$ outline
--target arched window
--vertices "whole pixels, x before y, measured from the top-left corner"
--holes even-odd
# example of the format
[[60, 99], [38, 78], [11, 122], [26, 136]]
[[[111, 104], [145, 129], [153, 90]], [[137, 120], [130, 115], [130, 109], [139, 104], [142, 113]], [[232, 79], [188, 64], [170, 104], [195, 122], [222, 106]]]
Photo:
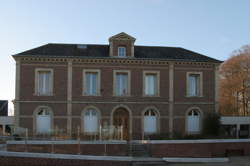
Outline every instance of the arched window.
[[98, 113], [94, 108], [90, 108], [86, 110], [83, 115], [84, 116], [83, 119], [84, 122], [83, 125], [84, 132], [89, 133], [93, 133], [98, 132]]
[[38, 134], [42, 134], [49, 133], [51, 130], [51, 112], [47, 109], [49, 108], [40, 108], [37, 113], [36, 118], [36, 122], [37, 132]]
[[157, 116], [156, 112], [152, 109], [148, 109], [144, 114], [144, 133], [156, 133], [157, 131]]
[[187, 129], [188, 133], [199, 133], [200, 131], [200, 112], [196, 109], [192, 109], [192, 110], [188, 112], [187, 119]]

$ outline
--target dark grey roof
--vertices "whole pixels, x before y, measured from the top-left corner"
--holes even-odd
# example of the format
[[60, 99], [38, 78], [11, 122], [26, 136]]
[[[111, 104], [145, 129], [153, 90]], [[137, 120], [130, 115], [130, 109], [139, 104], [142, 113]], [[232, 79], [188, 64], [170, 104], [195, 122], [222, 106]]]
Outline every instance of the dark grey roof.
[[[41, 57], [45, 56], [62, 57], [96, 58], [109, 58], [109, 45], [104, 45], [80, 44], [82, 45], [74, 44], [47, 44], [42, 46], [13, 55], [14, 57], [19, 56], [37, 56]], [[221, 63], [221, 61], [215, 59], [195, 52], [178, 47], [167, 47], [147, 46], [134, 46], [134, 54], [135, 58], [142, 59], [157, 59], [168, 60], [183, 61], [206, 62]]]

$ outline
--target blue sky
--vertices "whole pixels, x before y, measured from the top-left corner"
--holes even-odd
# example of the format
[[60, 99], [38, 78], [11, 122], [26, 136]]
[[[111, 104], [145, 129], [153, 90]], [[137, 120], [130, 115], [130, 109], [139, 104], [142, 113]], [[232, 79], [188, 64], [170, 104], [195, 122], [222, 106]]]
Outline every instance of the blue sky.
[[137, 38], [136, 45], [145, 45], [168, 46], [183, 47], [218, 59], [223, 60], [227, 59], [232, 51], [239, 48], [243, 45], [250, 44], [250, 12], [249, 8], [250, 4], [250, 0], [173, 0], [89, 0], [15, 0], [0, 1], [0, 69], [1, 80], [0, 99], [6, 99], [10, 100], [14, 99], [15, 83], [15, 62], [10, 55], [48, 43], [80, 43], [107, 44], [109, 37], [123, 31]]

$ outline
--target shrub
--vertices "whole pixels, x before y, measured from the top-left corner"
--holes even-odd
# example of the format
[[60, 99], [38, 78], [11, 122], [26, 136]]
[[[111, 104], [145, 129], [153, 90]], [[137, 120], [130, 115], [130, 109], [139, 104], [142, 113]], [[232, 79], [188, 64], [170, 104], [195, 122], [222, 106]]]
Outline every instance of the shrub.
[[220, 132], [220, 124], [221, 126], [220, 119], [220, 115], [217, 113], [207, 113], [205, 117], [203, 123], [203, 135], [206, 136], [218, 136]]
[[15, 134], [13, 136], [15, 141], [16, 140], [21, 140], [23, 139], [19, 136], [21, 135]]
[[152, 140], [165, 140], [169, 139], [169, 134], [167, 133], [158, 133], [160, 134], [155, 134], [149, 135], [149, 139]]

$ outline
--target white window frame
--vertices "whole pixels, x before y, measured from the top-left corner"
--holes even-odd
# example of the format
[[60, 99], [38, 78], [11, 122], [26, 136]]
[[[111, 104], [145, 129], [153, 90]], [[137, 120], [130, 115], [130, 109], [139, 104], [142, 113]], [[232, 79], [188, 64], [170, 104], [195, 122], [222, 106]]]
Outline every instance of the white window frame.
[[[35, 95], [38, 96], [53, 96], [54, 88], [54, 70], [50, 68], [36, 68], [35, 71]], [[50, 72], [51, 74], [50, 84], [50, 88], [51, 88], [49, 93], [47, 94], [40, 94], [38, 89], [39, 87], [39, 72]]]
[[[117, 51], [117, 56], [119, 57], [126, 57], [126, 47], [122, 46], [118, 46]], [[123, 50], [124, 49], [123, 53], [121, 50]], [[123, 56], [121, 56], [121, 55], [122, 55]]]
[[[160, 95], [160, 71], [143, 71], [143, 96], [146, 97], [159, 97]], [[146, 75], [156, 75], [156, 85], [155, 89], [156, 91], [155, 95], [147, 95], [146, 92], [146, 88], [145, 90], [146, 86]]]
[[[203, 72], [187, 72], [186, 77], [186, 97], [203, 97]], [[199, 94], [196, 96], [194, 96], [190, 95], [189, 88], [189, 83], [190, 85], [189, 80], [190, 75], [199, 75]]]
[[[114, 70], [113, 73], [113, 96], [120, 97], [127, 97], [131, 95], [131, 72], [128, 70]], [[128, 84], [127, 82], [128, 87], [128, 91], [126, 95], [116, 95], [116, 77], [118, 73], [123, 73], [127, 74], [128, 78]]]
[[[101, 95], [100, 91], [101, 83], [101, 71], [98, 69], [84, 69], [83, 72], [83, 84], [82, 88], [83, 86], [82, 95], [85, 96], [99, 96]], [[87, 94], [87, 90], [86, 92], [87, 86], [86, 87], [87, 83], [86, 74], [88, 73], [97, 73], [97, 81], [96, 79], [97, 85], [96, 93], [95, 95], [91, 95]]]

